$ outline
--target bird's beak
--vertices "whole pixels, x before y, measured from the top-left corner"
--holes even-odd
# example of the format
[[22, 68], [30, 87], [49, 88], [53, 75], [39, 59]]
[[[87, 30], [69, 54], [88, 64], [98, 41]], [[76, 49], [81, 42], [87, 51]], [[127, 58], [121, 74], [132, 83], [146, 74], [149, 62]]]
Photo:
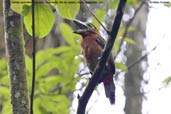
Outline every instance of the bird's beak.
[[80, 34], [81, 34], [87, 31], [88, 29], [88, 27], [86, 23], [84, 22], [80, 22], [82, 21], [76, 20], [74, 18], [73, 22], [75, 25], [77, 29], [78, 27], [78, 29], [73, 31], [73, 33]]

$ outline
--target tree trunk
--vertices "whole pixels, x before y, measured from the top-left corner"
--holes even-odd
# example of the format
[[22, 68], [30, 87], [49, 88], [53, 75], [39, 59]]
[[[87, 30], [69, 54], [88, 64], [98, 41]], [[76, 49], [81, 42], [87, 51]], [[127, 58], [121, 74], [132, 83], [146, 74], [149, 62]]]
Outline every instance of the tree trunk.
[[[143, 73], [142, 64], [138, 63], [139, 64], [134, 65], [126, 74], [124, 82], [124, 93], [126, 98], [126, 102], [124, 110], [126, 114], [142, 114], [142, 105], [143, 97], [142, 88], [141, 84], [143, 80]], [[128, 66], [133, 63], [140, 57], [142, 56], [142, 53], [145, 48], [144, 45], [145, 31], [146, 27], [147, 13], [147, 9], [146, 7], [142, 7], [142, 9], [138, 13], [132, 24], [136, 29], [136, 30], [128, 34], [128, 37], [132, 38], [136, 43], [135, 45], [128, 45], [127, 48], [126, 53], [125, 53], [127, 57], [127, 63], [126, 61], [127, 66]]]
[[22, 19], [20, 15], [14, 12], [10, 9], [10, 0], [4, 0], [4, 8], [5, 34], [5, 39], [8, 62], [8, 69], [10, 80], [11, 98], [11, 102], [12, 106], [13, 114], [29, 114], [29, 107], [28, 92], [26, 76], [25, 61], [24, 55], [23, 38]]

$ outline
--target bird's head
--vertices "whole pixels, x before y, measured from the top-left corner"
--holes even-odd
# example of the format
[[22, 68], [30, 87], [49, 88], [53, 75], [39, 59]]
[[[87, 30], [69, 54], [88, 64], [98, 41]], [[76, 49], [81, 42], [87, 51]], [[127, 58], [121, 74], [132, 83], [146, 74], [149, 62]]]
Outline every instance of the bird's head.
[[82, 22], [78, 20], [73, 20], [74, 23], [78, 29], [73, 31], [75, 32], [73, 33], [80, 34], [82, 37], [83, 35], [83, 39], [86, 35], [87, 36], [94, 34], [99, 34], [99, 33], [97, 29], [92, 23], [88, 23]]

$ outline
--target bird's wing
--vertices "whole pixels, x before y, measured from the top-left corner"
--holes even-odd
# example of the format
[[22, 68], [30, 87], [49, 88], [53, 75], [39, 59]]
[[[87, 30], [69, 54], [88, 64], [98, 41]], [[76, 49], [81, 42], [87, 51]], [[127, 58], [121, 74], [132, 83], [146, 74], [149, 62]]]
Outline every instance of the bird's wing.
[[[107, 62], [111, 69], [112, 69], [112, 72], [114, 75], [115, 71], [115, 67], [114, 62], [112, 56], [112, 54], [110, 54], [108, 60], [108, 62]], [[106, 42], [100, 35], [99, 38], [96, 39], [96, 42], [104, 49]]]
[[96, 41], [103, 49], [105, 46], [106, 42], [100, 35], [97, 39], [96, 37]]

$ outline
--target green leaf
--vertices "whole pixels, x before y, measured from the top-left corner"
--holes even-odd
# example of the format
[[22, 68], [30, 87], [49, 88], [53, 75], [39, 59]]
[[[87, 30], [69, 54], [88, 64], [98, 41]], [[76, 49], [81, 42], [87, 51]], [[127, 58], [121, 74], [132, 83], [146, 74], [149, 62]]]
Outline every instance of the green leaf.
[[9, 82], [9, 78], [7, 73], [6, 75], [3, 75], [2, 78], [0, 78], [1, 81], [0, 82], [1, 85], [4, 85], [8, 87], [9, 85], [8, 86]]
[[171, 7], [171, 2], [169, 2], [167, 3], [163, 4], [167, 7]]
[[[4, 76], [8, 75], [7, 74], [7, 61], [4, 59], [0, 59], [0, 75]], [[1, 79], [1, 76], [0, 77]]]
[[133, 39], [127, 37], [123, 40], [127, 43], [130, 44], [135, 44], [135, 41]]
[[12, 114], [12, 109], [11, 111], [12, 107], [10, 100], [6, 100], [3, 104], [2, 109], [2, 114]]
[[48, 63], [43, 64], [40, 66], [39, 67], [37, 70], [37, 78], [38, 78], [42, 76], [46, 76], [52, 69], [56, 68], [56, 63], [55, 62], [51, 63], [53, 62], [46, 62]]
[[61, 46], [57, 48], [51, 48], [53, 49], [49, 48], [51, 49], [42, 50], [37, 52], [36, 61], [37, 59], [36, 64], [38, 67], [41, 65], [45, 62], [49, 61], [53, 61], [53, 62], [57, 60], [54, 58], [58, 58], [53, 55], [57, 54], [55, 55], [65, 53], [73, 50], [71, 49], [73, 48], [71, 48], [67, 46]]
[[39, 96], [39, 98], [35, 98], [34, 101], [34, 113], [37, 114], [42, 114], [41, 110], [41, 106], [40, 106], [42, 102], [42, 100]]
[[23, 16], [27, 16], [30, 10], [30, 6], [26, 5], [23, 5], [23, 11], [21, 12]]
[[38, 90], [43, 90], [43, 93], [44, 91], [47, 95], [48, 93], [48, 92], [52, 90], [52, 88], [55, 88], [57, 84], [62, 83], [64, 82], [60, 82], [62, 81], [60, 80], [65, 78], [59, 75], [52, 75], [54, 76], [49, 76], [44, 78], [40, 78], [39, 81], [39, 87], [40, 89]]
[[55, 54], [61, 54], [66, 52], [71, 51], [71, 47], [67, 46], [62, 46], [55, 48], [51, 48], [47, 49], [45, 53], [52, 54], [50, 55]]
[[63, 95], [58, 95], [48, 96], [44, 95], [40, 97], [35, 99], [35, 107], [40, 110], [36, 112], [39, 112], [35, 114], [52, 114], [50, 113], [57, 114], [68, 114], [69, 112], [69, 101], [67, 97]]
[[1, 92], [0, 97], [8, 98], [10, 93], [9, 91], [10, 91], [8, 87], [6, 87], [0, 86], [0, 94]]
[[[35, 33], [36, 37], [41, 38], [45, 37], [51, 30], [54, 23], [54, 15], [51, 9], [48, 5], [44, 4], [35, 4]], [[28, 33], [32, 36], [32, 10], [30, 5], [29, 10], [29, 12], [27, 8], [27, 11], [28, 13], [24, 15], [24, 23]]]
[[117, 0], [113, 0], [115, 1], [111, 2], [110, 7], [114, 9], [115, 8], [117, 8], [118, 2]]
[[25, 56], [25, 60], [27, 72], [31, 74], [32, 72], [32, 61], [30, 57], [26, 55]]
[[60, 15], [64, 18], [71, 19], [75, 18], [76, 14], [77, 15], [80, 8], [79, 0], [50, 0], [48, 1], [52, 3], [51, 4], [55, 6], [59, 14]]
[[115, 61], [115, 64], [116, 68], [120, 69], [124, 71], [127, 71], [127, 66], [125, 64], [121, 63], [116, 63]]
[[128, 32], [132, 32], [136, 30], [136, 28], [132, 26], [129, 26], [128, 31]]
[[131, 6], [136, 5], [139, 3], [139, 0], [128, 0], [127, 5]]
[[70, 46], [78, 48], [79, 47], [75, 47], [79, 45], [75, 42], [74, 38], [74, 34], [73, 31], [70, 26], [64, 23], [61, 23], [60, 25], [60, 29], [63, 36], [66, 41]]
[[164, 84], [168, 85], [171, 81], [171, 76], [168, 77], [162, 81]]
[[22, 14], [22, 12], [24, 8], [23, 6], [27, 5], [31, 5], [31, 0], [13, 0], [9, 1], [11, 2], [11, 8], [16, 12], [20, 14]]
[[125, 31], [125, 28], [120, 28], [120, 29], [116, 38], [114, 48], [115, 53], [117, 53], [119, 51], [122, 38], [124, 38], [122, 36]]
[[[99, 9], [101, 10], [96, 10], [95, 14], [98, 19], [102, 22], [103, 22], [104, 17], [106, 13], [105, 9]], [[100, 25], [94, 17], [93, 22], [93, 24], [98, 28], [100, 28]]]
[[119, 50], [121, 41], [121, 37], [117, 36], [115, 41], [114, 48], [115, 53], [117, 53]]

